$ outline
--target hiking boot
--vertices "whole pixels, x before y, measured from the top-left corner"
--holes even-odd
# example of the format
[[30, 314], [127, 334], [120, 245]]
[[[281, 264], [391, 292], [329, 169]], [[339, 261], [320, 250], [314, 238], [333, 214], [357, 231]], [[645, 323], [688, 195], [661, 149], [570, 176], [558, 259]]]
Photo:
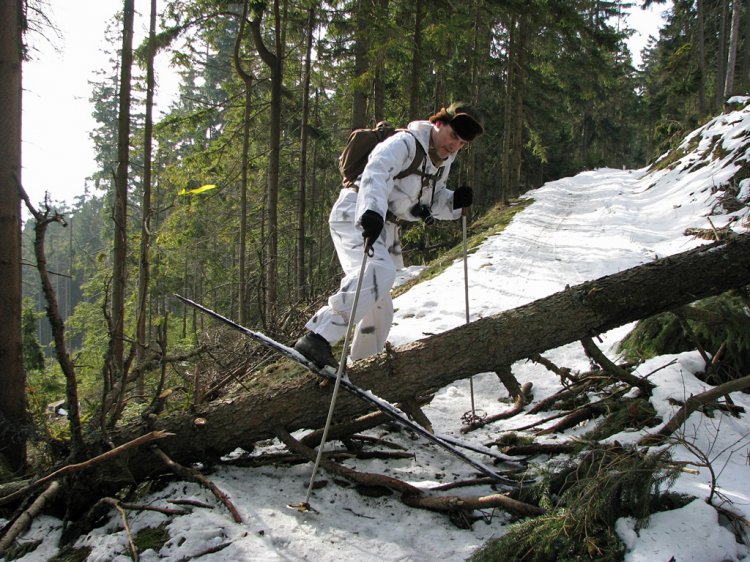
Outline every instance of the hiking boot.
[[294, 349], [321, 368], [329, 366], [334, 369], [338, 369], [338, 363], [333, 354], [329, 342], [321, 336], [313, 332], [309, 332], [295, 342]]

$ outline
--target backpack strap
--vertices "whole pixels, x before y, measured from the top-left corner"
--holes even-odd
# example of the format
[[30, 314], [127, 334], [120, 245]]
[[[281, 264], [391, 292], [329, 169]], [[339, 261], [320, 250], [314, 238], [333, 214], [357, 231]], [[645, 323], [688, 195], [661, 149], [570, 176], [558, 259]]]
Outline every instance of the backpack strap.
[[412, 132], [407, 129], [399, 129], [399, 131], [404, 131], [410, 133], [414, 139], [416, 147], [415, 156], [410, 165], [404, 170], [395, 176], [395, 179], [400, 179], [417, 173], [424, 174], [419, 172], [419, 169], [426, 157], [426, 153], [423, 146]]

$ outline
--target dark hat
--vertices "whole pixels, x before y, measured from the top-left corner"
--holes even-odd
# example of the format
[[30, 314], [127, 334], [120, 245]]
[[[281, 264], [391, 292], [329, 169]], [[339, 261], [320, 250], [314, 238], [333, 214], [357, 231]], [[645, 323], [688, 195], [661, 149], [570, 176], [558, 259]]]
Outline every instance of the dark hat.
[[468, 104], [459, 101], [450, 105], [446, 111], [450, 119], [449, 123], [456, 133], [465, 141], [469, 142], [473, 140], [484, 132], [483, 120], [478, 111]]

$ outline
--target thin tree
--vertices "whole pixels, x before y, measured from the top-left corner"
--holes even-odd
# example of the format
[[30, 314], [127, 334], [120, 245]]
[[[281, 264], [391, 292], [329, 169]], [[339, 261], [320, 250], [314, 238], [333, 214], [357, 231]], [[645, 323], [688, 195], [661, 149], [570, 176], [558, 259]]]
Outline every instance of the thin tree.
[[728, 98], [734, 93], [734, 80], [736, 63], [741, 21], [742, 4], [741, 0], [733, 0], [731, 26], [729, 46], [729, 50], [727, 60], [727, 65], [724, 89], [724, 99]]
[[727, 59], [725, 55], [726, 51], [726, 34], [728, 6], [728, 0], [721, 0], [721, 6], [720, 25], [718, 41], [717, 68], [715, 95], [715, 107], [721, 107], [723, 102], [724, 87], [726, 79], [726, 65]]
[[241, 45], [245, 32], [249, 7], [249, 1], [245, 0], [238, 33], [235, 41], [233, 58], [235, 70], [244, 83], [244, 108], [242, 132], [241, 176], [240, 187], [240, 220], [238, 268], [239, 272], [239, 322], [243, 325], [247, 323], [248, 300], [248, 291], [246, 259], [247, 253], [247, 202], [250, 130], [251, 93], [253, 80], [252, 74], [243, 68], [241, 56]]
[[25, 376], [23, 365], [23, 354], [21, 320], [22, 316], [20, 187], [21, 177], [21, 115], [22, 93], [21, 85], [22, 49], [22, 37], [24, 28], [23, 5], [22, 0], [7, 0], [0, 3], [0, 16], [4, 29], [0, 36], [0, 128], [3, 132], [0, 142], [0, 241], [0, 313], [2, 317], [0, 328], [0, 453], [4, 456], [13, 470], [21, 470], [26, 464], [26, 439], [23, 428], [26, 417]]
[[423, 7], [423, 0], [416, 0], [414, 4], [415, 19], [414, 24], [414, 37], [412, 55], [411, 73], [409, 91], [409, 121], [420, 118], [420, 79], [422, 68], [422, 43]]
[[358, 0], [355, 18], [356, 28], [354, 36], [354, 84], [352, 95], [352, 109], [351, 128], [355, 129], [365, 127], [367, 123], [367, 93], [363, 78], [369, 68], [368, 47], [367, 39], [370, 21], [367, 15], [367, 1]]
[[306, 227], [305, 222], [306, 212], [308, 133], [308, 127], [310, 111], [310, 101], [309, 97], [311, 77], [313, 36], [315, 25], [315, 6], [311, 3], [308, 13], [306, 32], [305, 62], [303, 76], [302, 109], [302, 120], [300, 142], [299, 188], [297, 209], [298, 213], [297, 222], [297, 263], [296, 267], [297, 277], [296, 287], [298, 299], [305, 299], [307, 291], [307, 280], [305, 262], [305, 249]]
[[[281, 120], [281, 103], [283, 72], [283, 62], [284, 40], [282, 32], [284, 24], [278, 0], [274, 0], [273, 7], [274, 53], [266, 47], [261, 31], [262, 9], [258, 10], [251, 22], [251, 28], [256, 48], [261, 59], [271, 70], [271, 93], [270, 150], [268, 170], [266, 211], [268, 235], [267, 246], [267, 260], [265, 276], [265, 319], [268, 326], [274, 326], [278, 297], [277, 293], [278, 279], [278, 214]], [[288, 2], [284, 0], [284, 13]]]
[[[157, 0], [151, 0], [149, 34], [146, 49], [146, 109], [144, 129], [144, 160], [142, 206], [140, 253], [138, 292], [138, 302], [136, 332], [136, 364], [140, 366], [143, 362], [147, 345], [146, 322], [148, 314], [148, 300], [150, 276], [151, 204], [152, 178], [153, 115], [155, 79], [154, 64], [156, 49], [156, 28]], [[139, 396], [143, 395], [143, 378], [141, 375], [138, 380]]]
[[133, 59], [133, 38], [134, 0], [124, 0], [120, 85], [118, 124], [118, 146], [113, 217], [114, 225], [112, 297], [111, 307], [110, 346], [109, 366], [112, 379], [115, 383], [113, 398], [116, 402], [116, 406], [109, 424], [113, 426], [124, 404], [127, 374], [124, 363], [124, 305], [127, 282], [127, 201], [128, 197], [131, 84], [131, 74]]

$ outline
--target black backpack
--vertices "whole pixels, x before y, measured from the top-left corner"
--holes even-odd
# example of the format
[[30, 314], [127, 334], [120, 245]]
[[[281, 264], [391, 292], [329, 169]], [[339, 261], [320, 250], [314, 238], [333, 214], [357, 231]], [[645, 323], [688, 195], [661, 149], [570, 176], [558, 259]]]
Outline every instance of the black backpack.
[[[364, 170], [370, 154], [376, 145], [399, 131], [409, 131], [405, 129], [398, 129], [385, 122], [379, 122], [375, 128], [367, 128], [357, 129], [351, 132], [344, 149], [339, 157], [339, 169], [342, 175], [344, 187], [351, 187]], [[394, 177], [400, 179], [419, 172], [419, 167], [424, 161], [426, 155], [423, 146], [417, 140], [415, 158], [407, 168]]]

